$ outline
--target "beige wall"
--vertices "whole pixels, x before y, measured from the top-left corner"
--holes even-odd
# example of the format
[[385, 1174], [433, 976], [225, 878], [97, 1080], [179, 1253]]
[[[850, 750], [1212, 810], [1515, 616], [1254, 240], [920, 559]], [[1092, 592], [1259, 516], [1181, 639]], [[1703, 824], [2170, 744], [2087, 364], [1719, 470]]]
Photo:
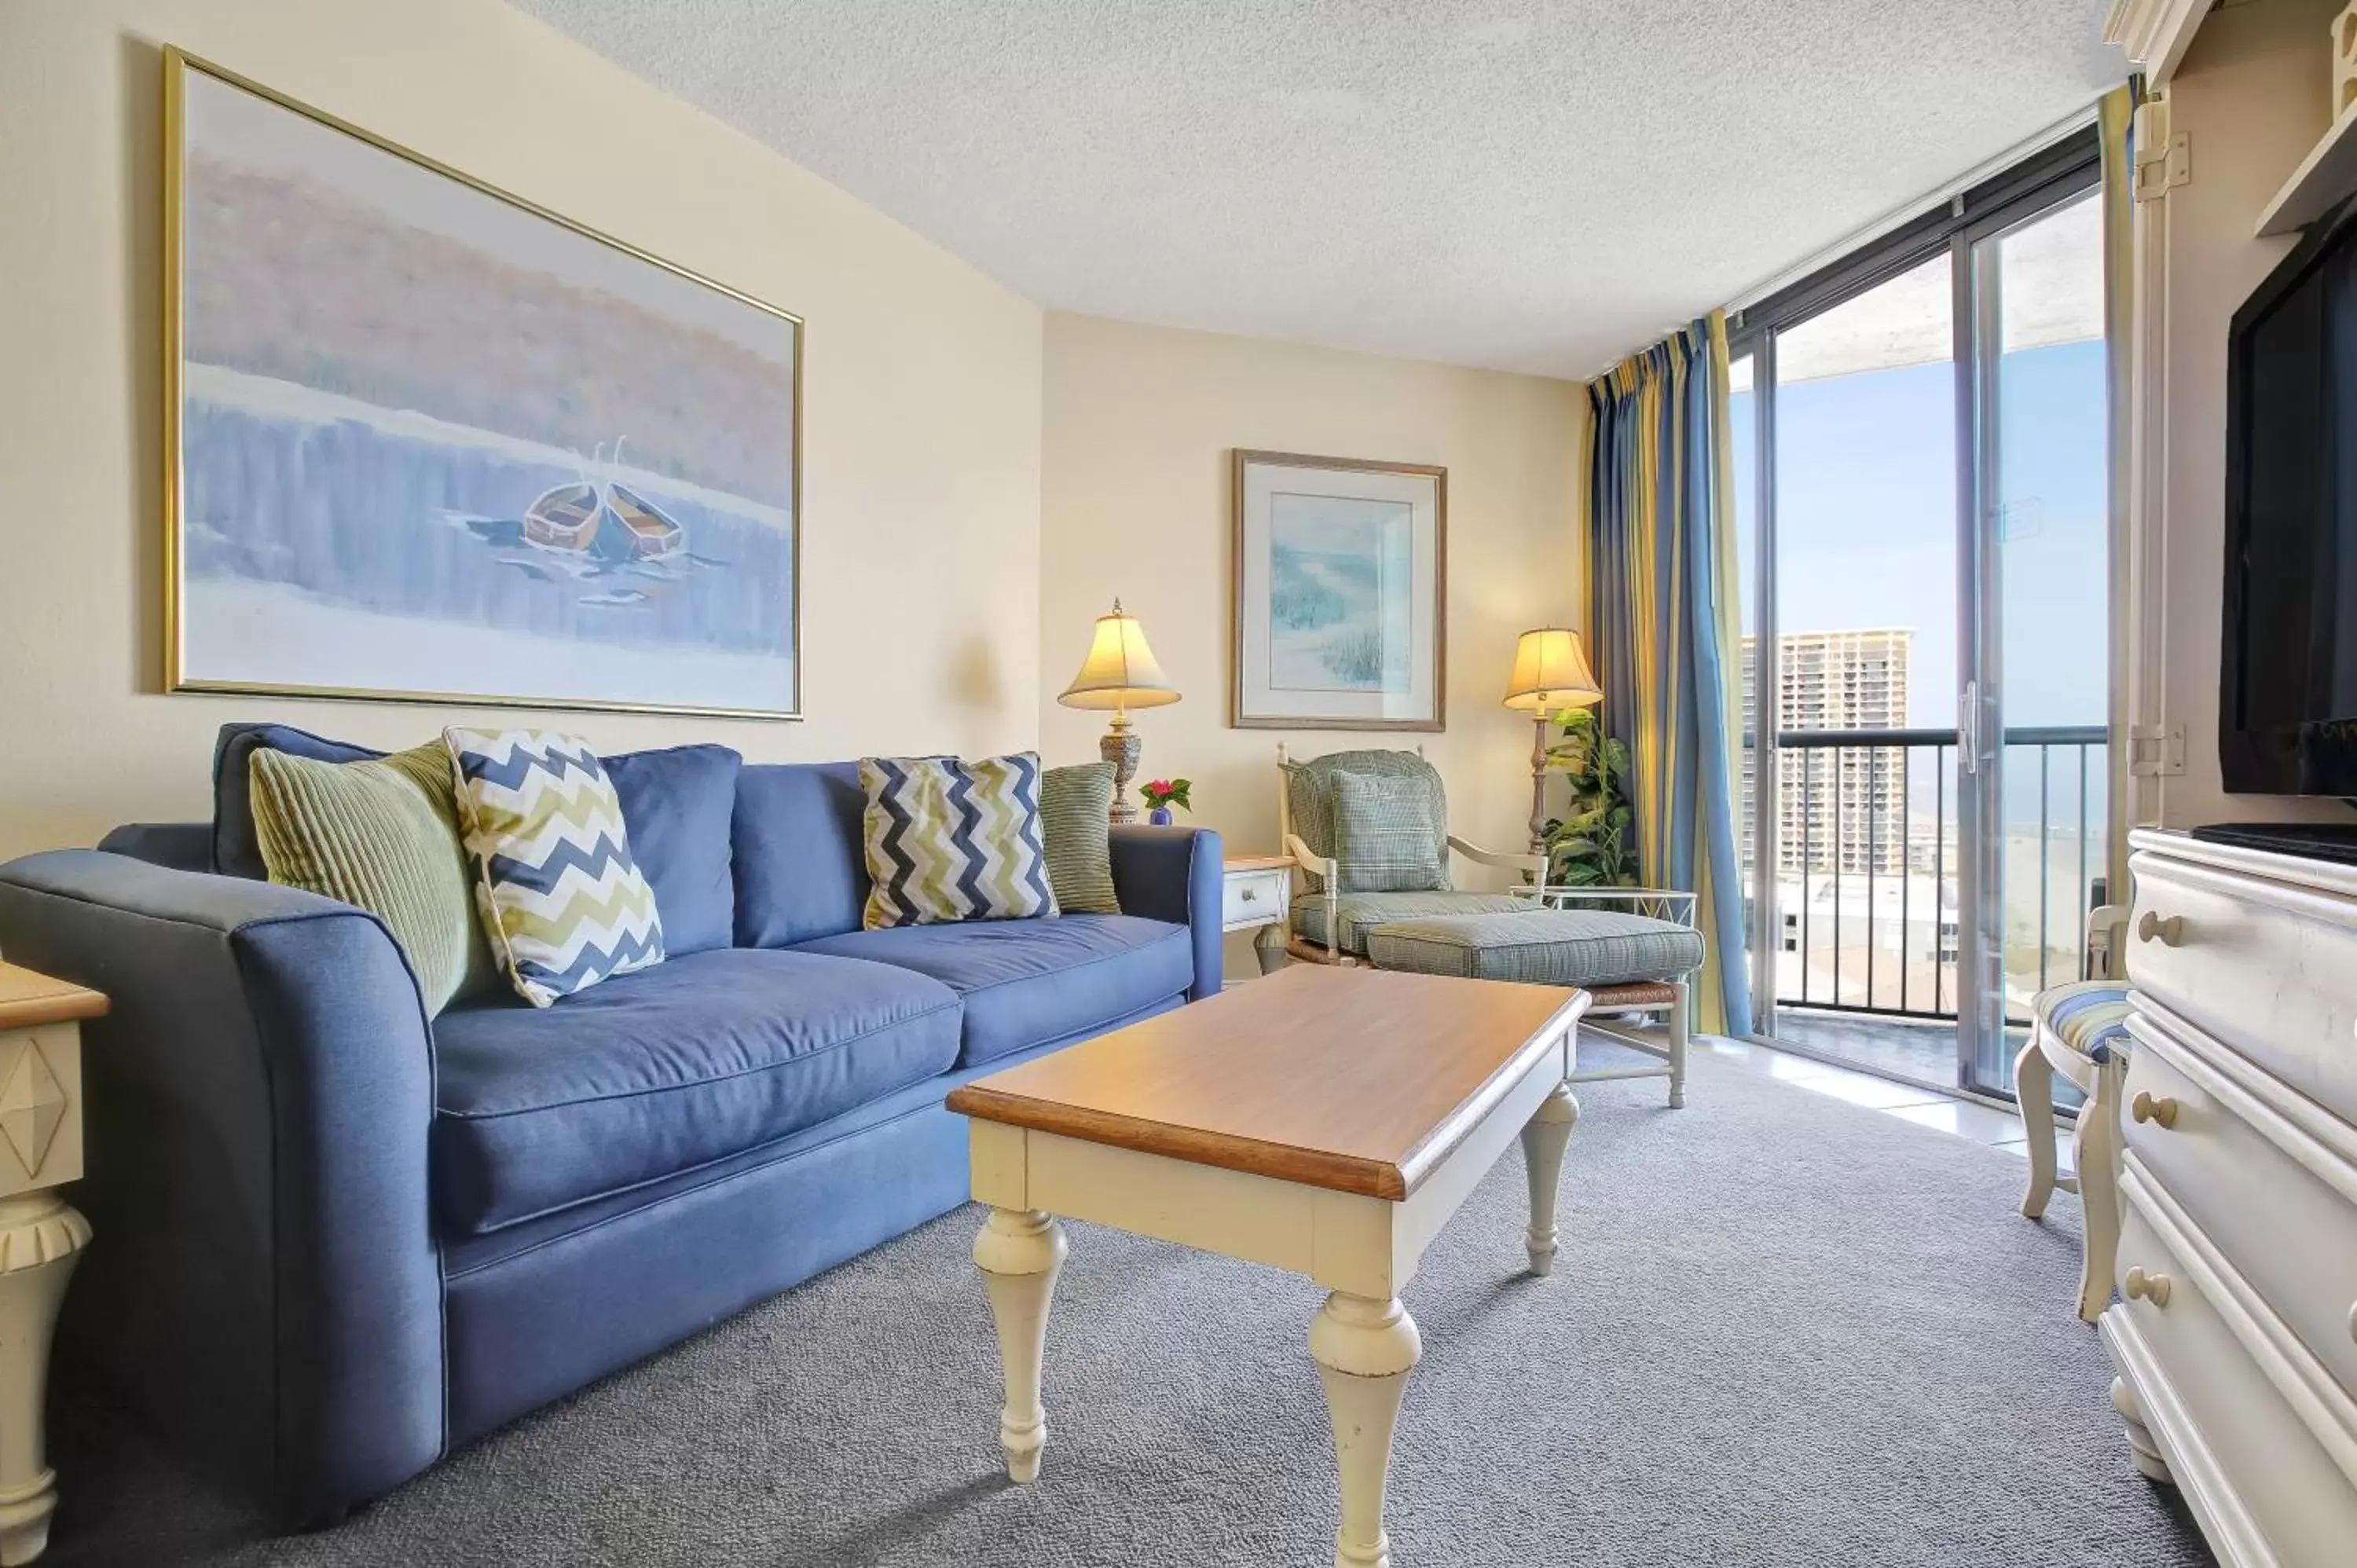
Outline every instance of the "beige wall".
[[1033, 745], [1038, 726], [1041, 313], [872, 209], [493, 0], [5, 0], [0, 12], [0, 461], [7, 499], [0, 508], [0, 855], [91, 839], [116, 821], [204, 815], [211, 733], [227, 718], [272, 717], [367, 743], [407, 744], [456, 719], [501, 723], [549, 715], [160, 693], [159, 45], [174, 44], [806, 318], [802, 636], [807, 722], [796, 725], [562, 713], [551, 719], [607, 749], [712, 739], [767, 760], [952, 748], [973, 754]]
[[[1050, 313], [1047, 319], [1039, 686], [1043, 754], [1051, 764], [1091, 759], [1106, 716], [1055, 703], [1085, 652], [1092, 621], [1118, 596], [1137, 617], [1183, 701], [1137, 714], [1146, 777], [1184, 776], [1194, 781], [1195, 820], [1222, 831], [1233, 852], [1275, 849], [1275, 749], [1281, 738], [1300, 757], [1365, 745], [1423, 746], [1446, 777], [1454, 831], [1490, 848], [1522, 849], [1527, 837], [1531, 723], [1499, 703], [1519, 630], [1544, 624], [1576, 624], [1583, 606], [1576, 479], [1584, 451], [1587, 396], [1579, 384]], [[1377, 736], [1228, 728], [1232, 450], [1238, 447], [1442, 465], [1448, 469], [1447, 731]], [[1458, 863], [1464, 886], [1483, 886], [1479, 870]], [[1250, 955], [1232, 942], [1230, 972]]]
[[2255, 218], [2329, 124], [2330, 87], [2326, 28], [2341, 0], [2270, 0], [2212, 13], [2167, 87], [2172, 133], [2189, 136], [2190, 181], [2138, 208], [2142, 298], [2165, 288], [2166, 306], [2141, 342], [2150, 405], [2141, 416], [2146, 496], [2132, 572], [2131, 672], [2135, 723], [2183, 725], [2186, 766], [2180, 776], [2138, 780], [2136, 820], [2179, 827], [2228, 820], [2302, 819], [2348, 822], [2348, 811], [2330, 801], [2225, 794], [2217, 753], [2226, 408], [2226, 337], [2231, 316], [2295, 242], [2295, 237], [2253, 238]]

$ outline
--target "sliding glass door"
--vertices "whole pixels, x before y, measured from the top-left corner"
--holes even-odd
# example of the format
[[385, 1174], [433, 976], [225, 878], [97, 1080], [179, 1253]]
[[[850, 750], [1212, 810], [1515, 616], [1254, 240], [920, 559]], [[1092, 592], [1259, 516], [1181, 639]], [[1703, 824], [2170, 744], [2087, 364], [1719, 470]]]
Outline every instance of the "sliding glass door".
[[1910, 1079], [1993, 1092], [2009, 1090], [2010, 1040], [2040, 984], [2077, 972], [2081, 926], [2104, 866], [2109, 593], [2102, 241], [2091, 143], [2082, 158], [2064, 153], [1749, 312], [1737, 337], [1734, 390], [1738, 540], [1744, 552], [1745, 854], [1751, 979], [1760, 1032], [1800, 1048]]
[[1983, 1085], [2009, 1084], [2010, 1064], [2037, 992], [2083, 972], [2086, 912], [2104, 898], [2108, 854], [2109, 560], [2102, 209], [2093, 190], [1975, 240], [1985, 383], [1981, 462], [1988, 491], [1984, 590], [1993, 732], [2001, 734], [1985, 833], [1991, 842], [1983, 950], [1992, 954], [1983, 1026], [1973, 1033], [1975, 1079]]

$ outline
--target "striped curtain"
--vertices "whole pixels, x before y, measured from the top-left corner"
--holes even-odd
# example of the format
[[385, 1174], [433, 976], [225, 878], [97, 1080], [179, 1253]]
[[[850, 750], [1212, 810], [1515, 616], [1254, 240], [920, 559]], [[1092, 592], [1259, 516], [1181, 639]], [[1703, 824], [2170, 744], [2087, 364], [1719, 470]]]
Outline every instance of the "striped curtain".
[[1728, 351], [1723, 314], [1715, 313], [1619, 365], [1588, 386], [1595, 416], [1588, 477], [1592, 647], [1604, 692], [1603, 723], [1630, 749], [1634, 829], [1642, 884], [1694, 891], [1709, 955], [1695, 986], [1696, 1028], [1739, 1035], [1750, 1032], [1741, 872], [1738, 863], [1738, 618], [1728, 404]]

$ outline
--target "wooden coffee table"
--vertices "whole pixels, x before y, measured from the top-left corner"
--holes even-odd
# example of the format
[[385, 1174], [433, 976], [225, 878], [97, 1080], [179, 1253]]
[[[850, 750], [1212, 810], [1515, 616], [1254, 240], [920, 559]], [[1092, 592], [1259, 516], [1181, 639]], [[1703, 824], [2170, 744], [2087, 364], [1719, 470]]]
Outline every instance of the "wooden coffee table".
[[1336, 1562], [1346, 1568], [1389, 1563], [1382, 1517], [1391, 1442], [1406, 1378], [1420, 1356], [1418, 1331], [1397, 1297], [1427, 1245], [1516, 1137], [1523, 1145], [1532, 1203], [1525, 1241], [1531, 1271], [1546, 1274], [1555, 1251], [1555, 1193], [1577, 1105], [1566, 1084], [1586, 992], [1492, 982], [1297, 964], [1226, 993], [958, 1088], [947, 1104], [972, 1118], [972, 1196], [993, 1209], [974, 1246], [996, 1316], [1006, 1391], [999, 1434], [1014, 1481], [1036, 1477], [1047, 1428], [1040, 1394], [1046, 1316], [1068, 1241], [1056, 1217], [1083, 1219], [1301, 1273], [1331, 1292], [1309, 1326], [1309, 1349], [1325, 1384], [1337, 1447], [1341, 1504]]

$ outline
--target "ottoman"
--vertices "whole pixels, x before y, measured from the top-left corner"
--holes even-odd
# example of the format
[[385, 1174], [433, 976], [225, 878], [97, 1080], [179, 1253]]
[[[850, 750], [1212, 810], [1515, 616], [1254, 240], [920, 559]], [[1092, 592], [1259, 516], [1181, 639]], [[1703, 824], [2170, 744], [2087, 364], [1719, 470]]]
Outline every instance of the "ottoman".
[[1700, 932], [1684, 925], [1611, 910], [1548, 908], [1411, 918], [1372, 927], [1364, 936], [1368, 961], [1375, 968], [1587, 989], [1596, 998], [1590, 1019], [1604, 1012], [1666, 1014], [1667, 1044], [1606, 1029], [1613, 1041], [1661, 1060], [1663, 1066], [1615, 1067], [1572, 1073], [1571, 1081], [1654, 1076], [1668, 1077], [1670, 1106], [1683, 1107], [1691, 1018], [1688, 976], [1703, 964], [1706, 949]]

